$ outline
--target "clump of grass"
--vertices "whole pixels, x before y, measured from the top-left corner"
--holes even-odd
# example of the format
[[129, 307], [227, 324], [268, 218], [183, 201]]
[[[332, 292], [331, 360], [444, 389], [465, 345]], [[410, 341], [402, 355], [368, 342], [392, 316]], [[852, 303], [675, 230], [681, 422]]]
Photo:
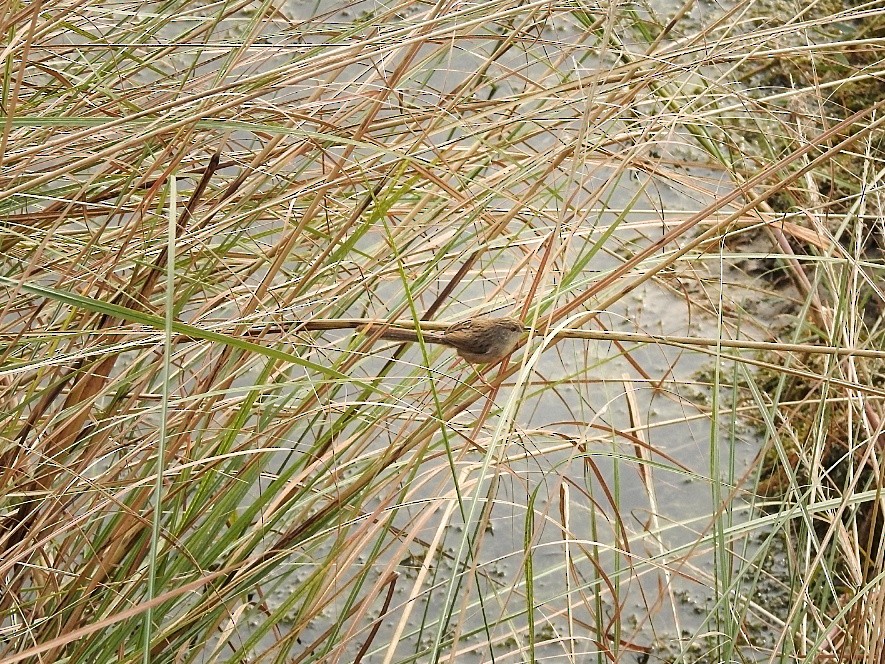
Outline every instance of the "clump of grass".
[[[874, 661], [881, 655], [882, 319], [880, 216], [882, 100], [836, 106], [828, 91], [872, 75], [868, 29], [883, 13], [873, 5], [766, 24], [738, 5], [720, 15], [691, 14], [692, 2], [667, 19], [637, 8], [494, 2], [475, 4], [302, 8], [188, 3], [23, 5], [7, 13], [0, 158], [2, 405], [0, 412], [0, 607], [3, 661], [348, 662], [596, 660], [752, 661]], [[481, 312], [520, 316], [531, 329], [522, 348], [503, 366], [471, 368], [433, 345], [389, 346], [353, 330], [352, 319], [420, 321], [425, 329]], [[839, 33], [817, 41], [820, 25], [851, 20], [864, 39], [864, 61], [843, 61], [822, 86], [813, 77], [791, 89], [747, 88], [749, 65], [791, 55], [813, 65], [838, 50]], [[756, 459], [771, 449], [784, 479], [776, 500], [762, 496]], [[790, 278], [791, 286], [739, 271], [767, 259]], [[759, 591], [781, 590], [779, 610]]]

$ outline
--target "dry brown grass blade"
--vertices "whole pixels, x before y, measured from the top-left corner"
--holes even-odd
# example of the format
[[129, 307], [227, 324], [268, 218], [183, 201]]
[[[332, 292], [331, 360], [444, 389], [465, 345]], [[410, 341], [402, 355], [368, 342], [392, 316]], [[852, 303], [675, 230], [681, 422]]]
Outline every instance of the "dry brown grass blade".
[[[67, 382], [71, 384], [60, 409], [71, 413], [58, 427], [44, 434], [43, 456], [54, 464], [59, 463], [62, 451], [75, 446], [91, 411], [94, 398], [105, 387], [119, 356], [113, 355], [101, 359], [91, 366], [84, 362], [79, 363], [57, 382], [56, 388], [44, 398], [16, 437], [20, 450], [25, 446], [37, 420], [44, 418]], [[14, 514], [6, 518], [0, 526], [0, 541], [5, 552], [15, 548], [29, 536], [39, 538], [39, 532], [31, 533], [30, 522], [37, 518], [38, 501], [25, 499]], [[129, 289], [121, 291], [116, 299], [119, 304], [140, 306], [150, 300], [166, 261], [165, 247], [146, 274], [134, 274]], [[183, 235], [186, 225], [203, 194], [220, 161], [220, 157], [217, 152], [212, 158], [178, 221], [179, 235]], [[57, 473], [38, 467], [34, 474], [35, 480], [22, 488], [25, 494], [49, 491]], [[113, 343], [120, 338], [102, 331], [116, 326], [120, 322], [103, 315], [98, 321], [94, 335], [98, 335], [98, 343]], [[7, 457], [4, 464], [8, 469], [18, 465], [13, 457]], [[138, 297], [129, 296], [137, 288]]]

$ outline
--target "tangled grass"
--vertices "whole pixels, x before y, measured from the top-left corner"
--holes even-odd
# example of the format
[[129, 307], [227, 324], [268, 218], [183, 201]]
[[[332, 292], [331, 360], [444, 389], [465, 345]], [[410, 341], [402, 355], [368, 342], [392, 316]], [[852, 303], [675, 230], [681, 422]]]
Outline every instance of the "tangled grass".
[[[878, 662], [883, 654], [883, 248], [883, 4], [810, 6], [785, 17], [745, 0], [723, 9], [689, 1], [664, 16], [630, 3], [521, 2], [286, 5], [282, 3], [8, 2], [0, 18], [5, 38], [0, 157], [0, 474], [0, 662], [368, 662], [665, 661]], [[395, 320], [427, 329], [482, 312], [520, 316], [532, 330], [508, 363], [472, 368], [432, 345], [391, 346], [352, 330], [351, 319]]]

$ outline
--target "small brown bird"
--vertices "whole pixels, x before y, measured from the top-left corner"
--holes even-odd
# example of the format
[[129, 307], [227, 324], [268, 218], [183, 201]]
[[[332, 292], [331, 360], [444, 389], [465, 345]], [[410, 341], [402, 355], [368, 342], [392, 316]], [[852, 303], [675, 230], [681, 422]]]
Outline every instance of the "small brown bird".
[[[507, 317], [477, 317], [454, 323], [441, 333], [426, 332], [422, 335], [425, 342], [445, 345], [454, 348], [463, 359], [472, 363], [496, 363], [514, 351], [525, 328], [520, 321]], [[415, 331], [386, 327], [380, 335], [381, 339], [406, 342], [418, 342], [418, 337]], [[363, 332], [370, 333], [380, 326], [367, 325], [360, 328]]]

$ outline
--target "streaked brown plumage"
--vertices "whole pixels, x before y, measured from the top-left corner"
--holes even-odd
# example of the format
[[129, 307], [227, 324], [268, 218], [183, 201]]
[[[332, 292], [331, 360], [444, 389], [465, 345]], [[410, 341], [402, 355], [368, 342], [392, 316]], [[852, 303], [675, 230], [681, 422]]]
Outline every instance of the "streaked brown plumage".
[[[524, 328], [520, 321], [507, 317], [477, 317], [454, 323], [443, 332], [426, 332], [422, 335], [425, 342], [441, 344], [454, 348], [462, 358], [471, 363], [496, 363], [514, 351]], [[416, 331], [394, 328], [384, 328], [379, 337], [387, 340], [407, 342], [418, 342], [418, 337]], [[370, 334], [376, 330], [376, 326], [367, 325], [360, 328], [363, 332]]]

